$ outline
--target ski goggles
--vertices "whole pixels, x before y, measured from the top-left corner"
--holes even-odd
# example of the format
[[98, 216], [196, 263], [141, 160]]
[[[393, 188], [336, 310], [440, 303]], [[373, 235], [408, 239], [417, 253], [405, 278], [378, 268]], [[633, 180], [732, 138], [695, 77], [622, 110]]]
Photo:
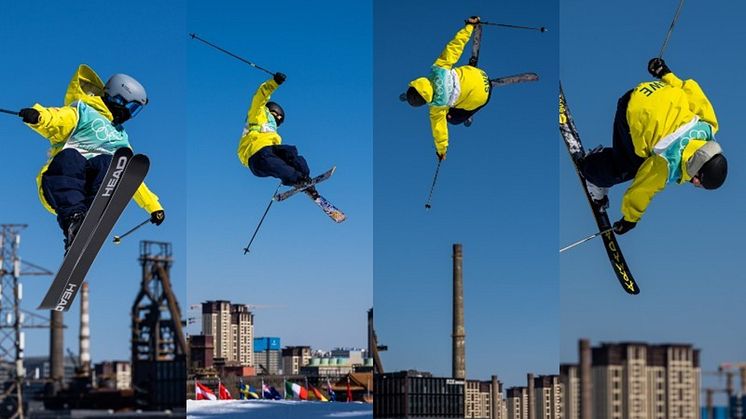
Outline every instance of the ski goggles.
[[120, 95], [114, 96], [109, 96], [109, 100], [114, 103], [126, 109], [129, 113], [131, 118], [136, 116], [143, 108], [145, 106], [141, 103], [136, 101], [129, 101], [129, 102]]

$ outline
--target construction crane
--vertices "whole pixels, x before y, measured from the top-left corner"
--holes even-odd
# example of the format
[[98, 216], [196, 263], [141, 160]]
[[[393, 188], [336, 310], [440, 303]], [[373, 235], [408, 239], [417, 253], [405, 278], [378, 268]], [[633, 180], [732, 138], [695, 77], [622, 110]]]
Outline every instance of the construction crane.
[[[725, 363], [721, 363], [719, 367], [719, 371], [724, 371], [734, 375], [736, 369], [739, 371], [740, 381], [740, 395], [746, 395], [746, 362], [736, 363], [732, 363], [729, 362]], [[732, 382], [731, 387], [732, 389]]]

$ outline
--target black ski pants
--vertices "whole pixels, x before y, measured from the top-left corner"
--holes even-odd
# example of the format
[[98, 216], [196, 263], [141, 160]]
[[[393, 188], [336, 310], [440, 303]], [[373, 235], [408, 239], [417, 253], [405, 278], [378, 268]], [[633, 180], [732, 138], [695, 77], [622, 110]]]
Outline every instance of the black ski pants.
[[447, 115], [447, 122], [451, 124], [456, 125], [462, 124], [470, 118], [488, 104], [491, 97], [492, 89], [492, 84], [490, 84], [490, 89], [487, 100], [484, 105], [481, 106], [472, 110], [466, 110], [458, 108], [450, 108]]
[[265, 146], [249, 158], [249, 167], [253, 174], [259, 177], [274, 177], [280, 179], [283, 185], [290, 186], [294, 185], [298, 183], [309, 176], [310, 171], [306, 161], [303, 157], [299, 155], [296, 147], [288, 145]]
[[586, 179], [595, 185], [601, 187], [607, 187], [626, 182], [634, 178], [639, 168], [644, 163], [645, 159], [635, 154], [634, 145], [631, 138], [629, 126], [626, 116], [626, 112], [632, 91], [630, 90], [618, 100], [613, 126], [613, 138], [612, 147], [607, 147], [589, 154], [583, 159], [581, 171]]
[[73, 214], [80, 213], [85, 214], [92, 203], [107, 171], [112, 159], [112, 155], [99, 155], [87, 160], [76, 149], [65, 149], [58, 153], [52, 160], [42, 176], [42, 190], [47, 203], [57, 212], [57, 220], [64, 233], [67, 229], [68, 220]]

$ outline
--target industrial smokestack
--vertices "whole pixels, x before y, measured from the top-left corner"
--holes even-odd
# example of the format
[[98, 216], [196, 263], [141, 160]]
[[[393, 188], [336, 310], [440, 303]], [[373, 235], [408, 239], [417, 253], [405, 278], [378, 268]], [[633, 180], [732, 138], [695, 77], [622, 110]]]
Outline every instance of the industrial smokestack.
[[89, 302], [89, 291], [88, 284], [86, 281], [82, 286], [81, 290], [80, 307], [80, 317], [79, 350], [81, 373], [87, 377], [90, 373], [90, 364], [91, 360], [90, 351], [90, 325]]
[[63, 359], [64, 355], [63, 316], [63, 312], [52, 310], [50, 316], [50, 378], [52, 382], [54, 394], [60, 389], [64, 378], [64, 366]]
[[528, 410], [528, 419], [536, 419], [535, 392], [534, 374], [528, 372], [527, 376], [528, 398], [527, 396]]
[[581, 413], [581, 419], [592, 419], [592, 380], [591, 376], [592, 362], [592, 356], [590, 342], [588, 339], [581, 339], [579, 342], [580, 369]]
[[453, 320], [452, 343], [452, 376], [457, 379], [466, 379], [465, 362], [465, 337], [464, 314], [463, 286], [462, 265], [462, 248], [461, 244], [453, 244]]

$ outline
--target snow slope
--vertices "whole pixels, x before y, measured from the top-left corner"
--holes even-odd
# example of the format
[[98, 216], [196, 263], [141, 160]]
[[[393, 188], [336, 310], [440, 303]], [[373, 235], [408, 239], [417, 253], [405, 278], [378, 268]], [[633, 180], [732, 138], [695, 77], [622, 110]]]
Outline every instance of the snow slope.
[[372, 418], [372, 405], [359, 403], [330, 403], [282, 400], [277, 401], [267, 400], [233, 400], [221, 401], [187, 400], [187, 417], [192, 419], [205, 418], [243, 418], [252, 417], [264, 419], [282, 419], [299, 418], [306, 419], [329, 418]]

